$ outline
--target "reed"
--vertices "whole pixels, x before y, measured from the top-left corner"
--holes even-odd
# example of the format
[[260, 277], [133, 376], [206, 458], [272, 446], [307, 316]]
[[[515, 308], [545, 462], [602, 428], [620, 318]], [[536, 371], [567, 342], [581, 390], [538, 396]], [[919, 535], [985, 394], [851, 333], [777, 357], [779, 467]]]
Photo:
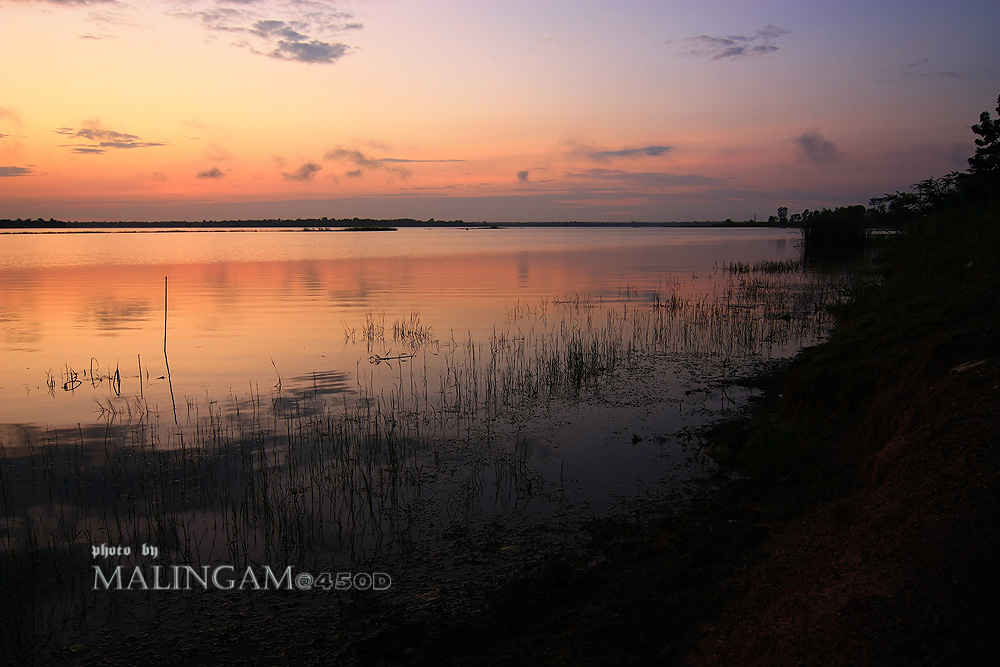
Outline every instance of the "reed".
[[[828, 276], [813, 277], [790, 265], [730, 266], [709, 294], [691, 295], [676, 281], [663, 286], [669, 293], [645, 292], [626, 285], [614, 300], [578, 295], [508, 306], [505, 325], [482, 339], [449, 335], [443, 340], [413, 312], [396, 318], [387, 336], [385, 314], [367, 313], [359, 325], [344, 323], [345, 343], [357, 351], [354, 391], [334, 397], [286, 392], [276, 365], [277, 383], [263, 394], [254, 383], [242, 393], [201, 400], [188, 397], [186, 419], [164, 421], [143, 396], [141, 359], [137, 395], [123, 393], [120, 367], [106, 374], [94, 358], [85, 379], [110, 389], [97, 403], [98, 423], [75, 430], [25, 434], [21, 440], [0, 442], [0, 527], [0, 642], [5, 653], [24, 649], [39, 634], [49, 633], [105, 603], [86, 588], [91, 544], [158, 545], [163, 565], [190, 563], [287, 563], [309, 568], [349, 565], [393, 550], [422, 548], [449, 535], [471, 535], [479, 522], [545, 499], [565, 503], [565, 486], [541, 472], [524, 436], [525, 415], [600, 398], [611, 379], [624, 380], [642, 366], [679, 374], [689, 364], [708, 386], [724, 387], [756, 365], [822, 336], [831, 324], [826, 305], [844, 298], [843, 289]], [[81, 379], [67, 364], [63, 383]]]

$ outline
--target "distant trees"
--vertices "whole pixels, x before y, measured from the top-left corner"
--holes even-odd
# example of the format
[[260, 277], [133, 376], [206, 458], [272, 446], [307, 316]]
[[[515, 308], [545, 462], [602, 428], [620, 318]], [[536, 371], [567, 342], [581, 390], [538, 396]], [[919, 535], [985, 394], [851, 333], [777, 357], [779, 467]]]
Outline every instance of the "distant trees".
[[824, 208], [818, 211], [804, 211], [799, 224], [802, 232], [806, 252], [814, 254], [852, 253], [864, 247], [870, 237], [873, 226], [871, 213], [863, 204], [832, 209]]
[[788, 213], [788, 207], [782, 206], [777, 209], [778, 216], [769, 216], [768, 221], [769, 224], [774, 225], [785, 226], [789, 224]]

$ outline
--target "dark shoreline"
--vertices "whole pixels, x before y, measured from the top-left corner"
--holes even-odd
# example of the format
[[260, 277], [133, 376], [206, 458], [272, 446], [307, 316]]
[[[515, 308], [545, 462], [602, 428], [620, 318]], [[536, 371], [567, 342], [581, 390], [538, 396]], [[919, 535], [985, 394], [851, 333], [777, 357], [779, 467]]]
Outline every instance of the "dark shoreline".
[[766, 228], [782, 227], [780, 225], [749, 221], [628, 222], [549, 221], [545, 222], [479, 222], [402, 219], [383, 220], [363, 219], [322, 219], [272, 220], [235, 220], [194, 222], [182, 221], [143, 222], [139, 221], [101, 221], [75, 222], [51, 220], [0, 220], [0, 233], [80, 232], [105, 230], [127, 232], [187, 231], [246, 231], [269, 230], [312, 231], [386, 231], [397, 228], [430, 228], [475, 229], [578, 227], [609, 228], [695, 228], [705, 227]]

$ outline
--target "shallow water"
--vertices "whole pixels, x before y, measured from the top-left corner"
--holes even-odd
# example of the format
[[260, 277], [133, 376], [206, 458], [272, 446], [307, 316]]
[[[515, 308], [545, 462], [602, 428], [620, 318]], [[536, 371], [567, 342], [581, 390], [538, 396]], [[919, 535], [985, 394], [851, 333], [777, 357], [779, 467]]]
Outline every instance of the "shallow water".
[[363, 233], [268, 231], [0, 235], [0, 325], [3, 366], [0, 382], [0, 484], [4, 499], [0, 548], [24, 555], [13, 574], [32, 582], [47, 558], [51, 568], [80, 572], [94, 544], [157, 545], [160, 562], [354, 564], [498, 530], [509, 536], [526, 527], [578, 520], [619, 510], [639, 498], [684, 497], [684, 484], [711, 472], [689, 433], [744, 403], [750, 392], [730, 382], [821, 338], [828, 325], [820, 306], [837, 292], [822, 275], [727, 270], [732, 263], [787, 262], [799, 259], [798, 233], [782, 229], [628, 228], [514, 228], [506, 229], [416, 229]]
[[797, 258], [797, 233], [788, 230], [539, 228], [486, 230], [414, 229], [375, 233], [259, 232], [3, 235], [0, 262], [0, 328], [4, 361], [0, 390], [0, 422], [60, 428], [93, 422], [100, 412], [94, 403], [112, 397], [109, 383], [80, 382], [65, 386], [74, 373], [98, 378], [119, 372], [121, 395], [139, 394], [161, 410], [171, 403], [167, 381], [168, 364], [175, 403], [218, 399], [252, 386], [270, 388], [280, 379], [285, 390], [323, 381], [332, 392], [358, 380], [358, 359], [404, 352], [391, 340], [359, 340], [359, 333], [371, 318], [388, 328], [415, 315], [439, 341], [477, 339], [505, 328], [516, 306], [582, 298], [608, 303], [648, 299], [677, 290], [711, 292], [720, 267], [726, 262]]

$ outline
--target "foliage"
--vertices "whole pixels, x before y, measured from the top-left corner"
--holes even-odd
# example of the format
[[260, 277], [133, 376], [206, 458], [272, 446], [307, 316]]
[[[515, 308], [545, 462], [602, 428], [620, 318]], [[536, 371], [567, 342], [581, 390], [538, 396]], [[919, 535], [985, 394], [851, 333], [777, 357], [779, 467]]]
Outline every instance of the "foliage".
[[813, 254], [853, 252], [862, 248], [870, 237], [872, 225], [869, 211], [861, 205], [834, 208], [833, 210], [825, 208], [819, 211], [804, 211], [799, 224], [802, 231], [806, 252]]
[[940, 178], [929, 178], [912, 185], [910, 192], [901, 192], [870, 199], [870, 205], [875, 213], [890, 223], [903, 222], [926, 214], [952, 201], [957, 194], [962, 175], [958, 172], [952, 172]]
[[998, 96], [996, 109], [998, 116], [997, 120], [991, 119], [989, 111], [983, 111], [980, 117], [980, 123], [972, 126], [972, 131], [981, 138], [975, 139], [976, 151], [975, 155], [968, 160], [970, 166], [968, 171], [972, 174], [990, 174], [997, 175], [1000, 171], [1000, 96]]
[[[943, 209], [969, 205], [986, 206], [995, 201], [1000, 193], [1000, 118], [993, 120], [987, 110], [980, 115], [980, 122], [970, 128], [979, 137], [975, 139], [976, 152], [968, 159], [969, 167], [966, 173], [952, 172], [940, 178], [929, 178], [912, 185], [909, 192], [898, 192], [869, 200], [871, 207], [887, 224], [894, 225], [909, 223]], [[1000, 115], [1000, 95], [996, 112]]]

